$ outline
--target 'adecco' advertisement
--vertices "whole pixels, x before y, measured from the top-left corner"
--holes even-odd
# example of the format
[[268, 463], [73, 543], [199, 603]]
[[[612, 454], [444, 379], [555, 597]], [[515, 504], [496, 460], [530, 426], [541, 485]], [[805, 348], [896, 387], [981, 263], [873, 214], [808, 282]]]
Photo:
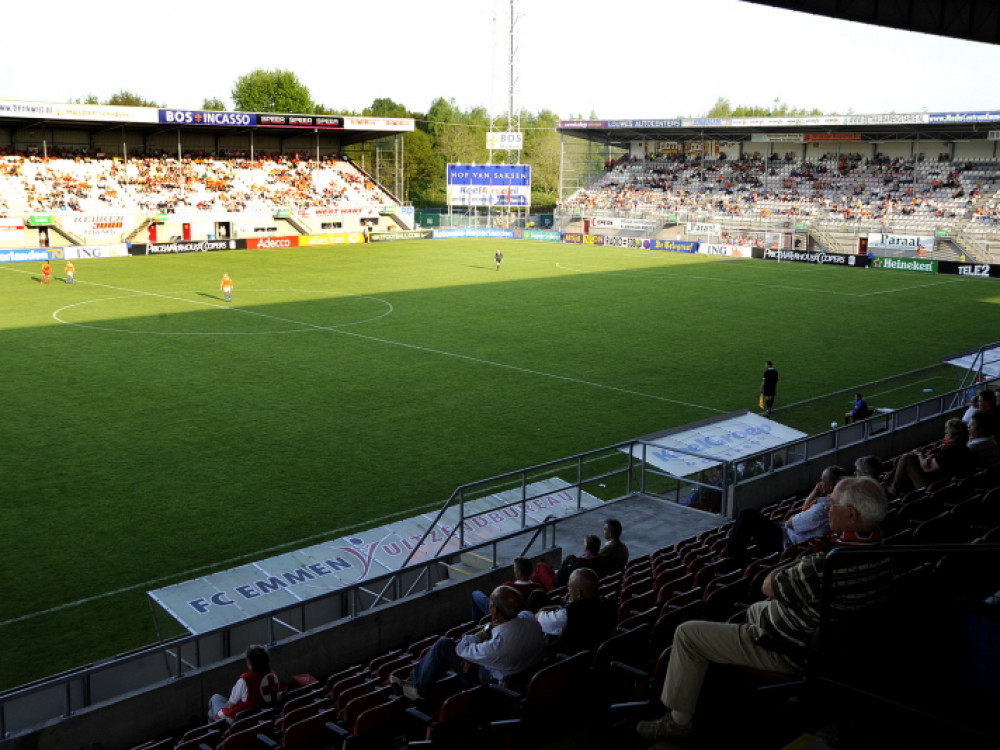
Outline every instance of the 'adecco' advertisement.
[[279, 237], [262, 237], [246, 238], [246, 245], [247, 249], [279, 249], [295, 247], [299, 246], [299, 236], [281, 236]]

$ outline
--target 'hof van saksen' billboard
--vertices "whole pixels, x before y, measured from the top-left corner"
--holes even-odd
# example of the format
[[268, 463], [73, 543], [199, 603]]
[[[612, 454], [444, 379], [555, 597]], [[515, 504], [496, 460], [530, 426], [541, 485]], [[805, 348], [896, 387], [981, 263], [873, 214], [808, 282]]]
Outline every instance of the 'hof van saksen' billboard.
[[529, 206], [531, 198], [531, 167], [527, 165], [480, 165], [448, 164], [446, 171], [447, 184], [446, 189], [447, 202], [449, 206], [484, 207]]

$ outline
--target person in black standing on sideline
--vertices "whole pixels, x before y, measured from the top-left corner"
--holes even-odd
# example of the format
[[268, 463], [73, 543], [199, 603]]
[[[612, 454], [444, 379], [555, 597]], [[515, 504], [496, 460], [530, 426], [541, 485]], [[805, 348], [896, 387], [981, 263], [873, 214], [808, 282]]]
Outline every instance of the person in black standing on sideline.
[[760, 389], [763, 399], [765, 411], [765, 415], [771, 415], [773, 405], [776, 393], [776, 389], [779, 378], [778, 372], [774, 367], [772, 361], [766, 361], [766, 368], [763, 374]]

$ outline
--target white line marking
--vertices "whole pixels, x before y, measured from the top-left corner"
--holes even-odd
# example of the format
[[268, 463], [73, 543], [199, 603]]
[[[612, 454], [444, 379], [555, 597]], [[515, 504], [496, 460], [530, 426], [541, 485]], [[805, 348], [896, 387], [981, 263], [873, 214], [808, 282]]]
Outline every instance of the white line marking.
[[[803, 405], [829, 398], [852, 391], [858, 391], [865, 392], [864, 384], [860, 386], [850, 386], [847, 388], [838, 390], [785, 405], [782, 408], [786, 409]], [[885, 380], [909, 376], [928, 369], [929, 368], [925, 366], [906, 372], [891, 376], [891, 378], [885, 378]], [[932, 376], [939, 379], [942, 376]], [[915, 381], [918, 383], [922, 381]], [[885, 391], [887, 393], [892, 391]], [[875, 396], [880, 394], [873, 394]]]
[[953, 279], [943, 280], [930, 283], [892, 289], [864, 293], [855, 295], [861, 297], [875, 296], [885, 294], [890, 294], [943, 285], [949, 284], [960, 283], [965, 280], [960, 277]]
[[[124, 296], [93, 299], [81, 301], [58, 309], [51, 314], [53, 318], [62, 324], [83, 328], [133, 334], [150, 335], [199, 336], [260, 335], [268, 335], [306, 332], [317, 328], [308, 324], [284, 320], [276, 317], [228, 304], [221, 304], [157, 293], [136, 291]], [[60, 316], [64, 311], [82, 305], [123, 299], [142, 296], [156, 296], [183, 302], [210, 306], [215, 308], [237, 311], [292, 323], [300, 327], [289, 330], [245, 332], [232, 331], [212, 332], [198, 332], [158, 331], [115, 328], [107, 325], [91, 325], [63, 320]], [[368, 295], [322, 290], [255, 289], [241, 292], [245, 294], [270, 292], [331, 295], [374, 300], [386, 306], [387, 310], [381, 314], [355, 321], [330, 325], [320, 330], [326, 330], [351, 326], [373, 321], [394, 313], [394, 307], [386, 300]], [[102, 283], [96, 286], [109, 286]]]

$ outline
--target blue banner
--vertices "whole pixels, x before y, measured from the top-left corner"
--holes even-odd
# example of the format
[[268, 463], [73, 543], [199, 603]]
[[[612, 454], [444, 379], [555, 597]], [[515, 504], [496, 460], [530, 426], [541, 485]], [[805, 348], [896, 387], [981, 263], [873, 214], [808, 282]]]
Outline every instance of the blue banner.
[[531, 197], [531, 167], [527, 165], [479, 165], [447, 164], [446, 200], [449, 206], [481, 207], [502, 206], [529, 206]]
[[664, 250], [669, 251], [691, 253], [697, 253], [700, 245], [700, 241], [680, 241], [651, 239], [642, 241], [644, 249]]
[[516, 238], [515, 230], [499, 228], [480, 228], [467, 227], [463, 228], [437, 228], [433, 230], [433, 239], [448, 238], [495, 238], [512, 239]]
[[45, 261], [62, 257], [62, 248], [32, 248], [28, 249], [0, 250], [0, 263], [21, 262], [32, 262]]
[[529, 165], [477, 165], [447, 164], [447, 185], [503, 186], [511, 186], [530, 187], [531, 181], [531, 169]]
[[988, 122], [995, 122], [1000, 121], [1000, 112], [994, 111], [986, 111], [982, 112], [945, 113], [931, 114], [927, 117], [930, 123], [965, 123]]

